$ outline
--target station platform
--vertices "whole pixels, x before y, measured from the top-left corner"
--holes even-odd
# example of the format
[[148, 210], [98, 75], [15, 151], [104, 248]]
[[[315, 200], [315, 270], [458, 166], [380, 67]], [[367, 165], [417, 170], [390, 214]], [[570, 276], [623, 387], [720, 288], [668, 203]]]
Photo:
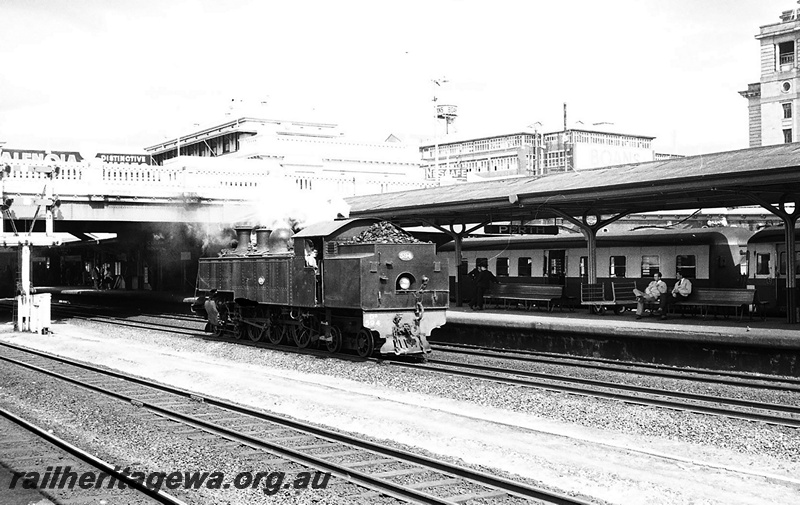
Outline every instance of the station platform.
[[588, 308], [549, 312], [537, 309], [523, 310], [496, 308], [474, 311], [467, 307], [452, 307], [448, 312], [447, 325], [434, 331], [430, 338], [432, 342], [467, 344], [475, 346], [565, 354], [677, 366], [739, 371], [800, 377], [800, 325], [790, 325], [782, 318], [750, 319], [746, 313], [742, 319], [733, 316], [703, 317], [670, 313], [665, 321], [655, 316], [637, 319], [634, 312], [628, 310], [618, 315], [608, 312], [603, 315], [589, 313]]
[[182, 294], [167, 292], [147, 290], [131, 290], [111, 289], [107, 290], [95, 289], [87, 287], [63, 286], [50, 286], [48, 287], [36, 287], [32, 289], [33, 294], [50, 293], [56, 299], [75, 297], [76, 298], [95, 299], [102, 298], [106, 300], [141, 302], [149, 305], [162, 303], [179, 305], [184, 303], [184, 299], [193, 294]]
[[542, 310], [487, 309], [475, 312], [467, 307], [451, 307], [448, 313], [448, 323], [481, 327], [489, 327], [527, 330], [533, 332], [549, 332], [598, 337], [643, 337], [667, 340], [749, 345], [800, 350], [800, 324], [790, 325], [782, 318], [768, 318], [764, 320], [758, 317], [749, 318], [746, 313], [742, 319], [732, 316], [703, 317], [677, 314], [670, 314], [665, 321], [656, 316], [644, 316], [639, 320], [635, 319], [635, 313], [629, 310], [617, 316], [610, 311], [603, 315], [590, 314], [586, 308], [549, 312]]

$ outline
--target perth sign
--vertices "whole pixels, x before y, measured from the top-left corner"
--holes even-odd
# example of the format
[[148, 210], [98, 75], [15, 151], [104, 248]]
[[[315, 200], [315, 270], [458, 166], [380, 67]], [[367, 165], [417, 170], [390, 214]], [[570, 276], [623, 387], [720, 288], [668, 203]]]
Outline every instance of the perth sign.
[[558, 235], [558, 226], [550, 225], [551, 226], [537, 225], [518, 225], [506, 224], [504, 225], [488, 225], [484, 226], [484, 232], [487, 234], [499, 234], [503, 235], [514, 234], [519, 234], [523, 235], [527, 234], [542, 235]]

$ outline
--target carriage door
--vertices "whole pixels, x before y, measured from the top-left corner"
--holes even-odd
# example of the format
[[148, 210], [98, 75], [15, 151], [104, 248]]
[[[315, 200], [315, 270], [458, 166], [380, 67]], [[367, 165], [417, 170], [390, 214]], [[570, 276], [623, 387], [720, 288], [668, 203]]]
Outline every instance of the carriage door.
[[566, 250], [549, 250], [547, 257], [547, 274], [548, 284], [563, 285], [565, 284], [566, 265]]

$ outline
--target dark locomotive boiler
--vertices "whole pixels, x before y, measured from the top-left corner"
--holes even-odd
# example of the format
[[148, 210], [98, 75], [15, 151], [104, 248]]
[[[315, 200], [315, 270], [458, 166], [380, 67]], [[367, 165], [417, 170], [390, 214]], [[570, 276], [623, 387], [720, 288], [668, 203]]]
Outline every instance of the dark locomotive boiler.
[[349, 219], [314, 224], [293, 235], [288, 229], [256, 230], [256, 246], [251, 246], [251, 228], [237, 228], [239, 243], [237, 248], [220, 256], [200, 259], [194, 313], [206, 317], [204, 302], [211, 296], [220, 314], [218, 324], [209, 326], [215, 333], [257, 341], [265, 339], [273, 343], [293, 343], [302, 348], [318, 343], [335, 353], [342, 349], [353, 349], [364, 358], [376, 352], [382, 355], [423, 355], [431, 351], [427, 338], [433, 329], [444, 325], [449, 302], [448, 283], [448, 265], [436, 256], [436, 245], [419, 241], [389, 223], [368, 219]]

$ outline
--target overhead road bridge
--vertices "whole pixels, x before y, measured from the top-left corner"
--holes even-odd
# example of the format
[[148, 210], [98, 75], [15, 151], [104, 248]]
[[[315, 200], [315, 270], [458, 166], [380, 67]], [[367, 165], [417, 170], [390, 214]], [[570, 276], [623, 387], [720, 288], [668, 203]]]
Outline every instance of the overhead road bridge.
[[[431, 226], [451, 236], [455, 242], [456, 257], [461, 258], [461, 242], [464, 237], [492, 222], [521, 221], [555, 218], [562, 218], [579, 228], [588, 243], [588, 282], [597, 283], [596, 238], [598, 230], [630, 214], [657, 211], [759, 205], [778, 217], [784, 225], [787, 258], [794, 258], [796, 253], [795, 226], [800, 215], [800, 144], [793, 143], [626, 165], [547, 176], [492, 180], [404, 192], [355, 197], [347, 200], [351, 207], [350, 217], [377, 217], [405, 226]], [[797, 309], [798, 299], [795, 261], [787, 262], [787, 318], [789, 323], [798, 323]], [[459, 286], [456, 282], [456, 299], [460, 301]]]
[[212, 223], [229, 224], [248, 212], [265, 193], [292, 186], [294, 179], [251, 164], [234, 161], [207, 167], [188, 158], [164, 166], [120, 163], [78, 162], [45, 163], [37, 160], [16, 160], [0, 163], [0, 189], [5, 207], [2, 216], [5, 222], [2, 231], [12, 231], [9, 221], [15, 221], [16, 228], [23, 229], [33, 218], [44, 219], [45, 210], [52, 211], [59, 231], [75, 232], [117, 230], [126, 223]]

